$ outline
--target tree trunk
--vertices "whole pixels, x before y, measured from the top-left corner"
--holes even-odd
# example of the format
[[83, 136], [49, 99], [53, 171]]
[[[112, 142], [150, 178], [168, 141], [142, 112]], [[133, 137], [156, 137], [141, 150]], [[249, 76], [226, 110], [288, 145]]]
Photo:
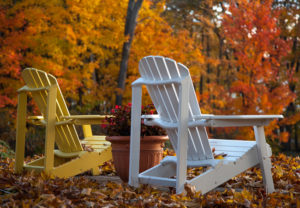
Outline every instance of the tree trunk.
[[[125, 84], [127, 75], [128, 63], [131, 45], [133, 39], [135, 27], [136, 27], [136, 22], [137, 16], [142, 4], [143, 0], [129, 0], [126, 19], [125, 28], [125, 36], [128, 36], [128, 40], [123, 44], [122, 55], [119, 74], [118, 79], [118, 86], [117, 84], [118, 89], [121, 89], [121, 92], [125, 91]], [[116, 94], [116, 105], [121, 105], [123, 96], [122, 93], [121, 94], [120, 95], [118, 91]]]

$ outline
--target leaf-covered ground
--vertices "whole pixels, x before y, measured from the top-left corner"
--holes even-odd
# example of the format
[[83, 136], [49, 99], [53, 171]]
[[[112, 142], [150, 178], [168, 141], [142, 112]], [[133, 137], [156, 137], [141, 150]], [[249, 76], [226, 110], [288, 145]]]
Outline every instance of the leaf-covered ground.
[[[17, 175], [13, 173], [14, 160], [9, 158], [0, 160], [0, 206], [3, 207], [69, 207], [295, 207], [300, 208], [300, 157], [291, 157], [281, 154], [272, 158], [273, 167], [272, 171], [275, 184], [276, 192], [268, 195], [265, 192], [262, 183], [262, 177], [259, 169], [253, 168], [227, 182], [215, 190], [203, 195], [199, 192], [195, 193], [192, 187], [186, 186], [186, 194], [176, 195], [173, 190], [165, 191], [160, 190], [144, 185], [137, 188], [132, 188], [126, 184], [122, 184], [111, 182], [100, 183], [92, 179], [92, 177], [87, 177], [89, 173], [67, 179], [51, 179], [43, 174], [37, 174], [30, 172]], [[107, 175], [115, 175], [114, 170], [110, 162], [101, 168], [102, 174]], [[198, 169], [189, 169], [189, 178], [204, 170]]]

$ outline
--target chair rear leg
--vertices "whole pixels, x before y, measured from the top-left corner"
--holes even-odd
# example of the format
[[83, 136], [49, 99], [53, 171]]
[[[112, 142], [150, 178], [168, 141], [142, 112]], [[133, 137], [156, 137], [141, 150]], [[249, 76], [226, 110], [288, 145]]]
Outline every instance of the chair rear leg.
[[267, 193], [271, 193], [275, 191], [274, 186], [271, 170], [272, 164], [267, 152], [267, 146], [265, 138], [264, 127], [262, 126], [254, 126], [254, 131], [257, 144], [258, 156], [260, 163], [260, 167], [262, 172], [263, 180], [264, 185]]

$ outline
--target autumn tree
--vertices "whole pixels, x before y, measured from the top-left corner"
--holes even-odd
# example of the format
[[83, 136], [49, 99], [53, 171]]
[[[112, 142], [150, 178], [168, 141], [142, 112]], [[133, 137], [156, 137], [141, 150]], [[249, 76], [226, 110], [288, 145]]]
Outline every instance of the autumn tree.
[[299, 142], [300, 144], [300, 118], [299, 99], [300, 93], [299, 89], [300, 67], [300, 8], [300, 2], [292, 0], [283, 1], [279, 1], [275, 0], [273, 3], [273, 8], [279, 12], [279, 24], [281, 31], [281, 37], [291, 42], [291, 53], [284, 59], [283, 72], [289, 72], [289, 79], [287, 79], [289, 87], [292, 92], [296, 94], [296, 99], [288, 105], [286, 109], [284, 114], [285, 118], [281, 123], [281, 130], [289, 132], [290, 139], [285, 143], [285, 147], [289, 150], [294, 150], [299, 151], [300, 147]]
[[0, 139], [5, 139], [11, 136], [10, 132], [13, 127], [13, 122], [9, 122], [15, 118], [15, 109], [17, 102], [17, 96], [16, 89], [22, 85], [20, 81], [20, 74], [22, 67], [23, 52], [28, 49], [28, 48], [31, 43], [27, 36], [32, 33], [31, 29], [25, 28], [26, 20], [25, 22], [24, 12], [14, 13], [9, 12], [9, 5], [1, 5], [0, 8], [0, 93], [0, 117], [1, 115], [0, 130], [1, 134]]
[[127, 78], [128, 61], [130, 53], [130, 50], [132, 42], [134, 36], [134, 32], [136, 25], [136, 21], [138, 14], [139, 11], [142, 5], [143, 0], [129, 0], [128, 5], [126, 18], [124, 35], [128, 39], [124, 42], [122, 52], [122, 57], [121, 61], [119, 74], [118, 79], [118, 88], [121, 91], [117, 91], [116, 100], [116, 104], [121, 106], [122, 102], [123, 92], [125, 88], [126, 76]]
[[[198, 66], [203, 63], [204, 59], [200, 49], [196, 43], [195, 45], [194, 39], [189, 36], [189, 32], [186, 29], [176, 30], [161, 16], [165, 9], [165, 2], [154, 3], [151, 1], [144, 1], [143, 5], [139, 13], [138, 22], [135, 32], [135, 37], [133, 40], [129, 62], [127, 83], [125, 89], [124, 100], [130, 101], [131, 95], [131, 83], [140, 76], [138, 70], [138, 63], [141, 58], [148, 55], [159, 55], [169, 57], [188, 66], [190, 68], [193, 79], [198, 77]], [[144, 105], [152, 101], [147, 96], [143, 98]], [[147, 95], [146, 90], [144, 90], [144, 95]]]
[[[107, 100], [106, 96], [114, 92], [115, 88], [115, 79], [120, 59], [118, 59], [124, 39], [122, 24], [124, 17], [115, 8], [125, 8], [126, 4], [121, 2], [100, 1], [96, 0], [87, 2], [65, 1], [21, 1], [14, 4], [7, 3], [9, 12], [17, 14], [20, 10], [24, 14], [25, 30], [24, 34], [32, 43], [25, 46], [29, 49], [22, 52], [22, 59], [19, 65], [20, 69], [26, 67], [34, 67], [45, 71], [51, 73], [57, 77], [66, 98], [74, 104], [69, 107], [82, 111], [91, 110], [96, 106]], [[104, 87], [105, 91], [99, 91], [97, 86]], [[31, 31], [32, 34], [28, 34], [27, 30]]]
[[[93, 111], [100, 114], [108, 112], [115, 103], [115, 96], [110, 96], [116, 93], [119, 68], [121, 63], [123, 44], [129, 38], [124, 35], [125, 21], [128, 2], [124, 1], [97, 0], [85, 1], [68, 1], [58, 0], [54, 1], [38, 0], [26, 0], [22, 1], [1, 1], [1, 34], [0, 38], [2, 59], [0, 60], [1, 100], [1, 106], [4, 112], [8, 115], [16, 112], [17, 89], [22, 86], [23, 82], [19, 74], [25, 67], [34, 67], [53, 74], [57, 78], [70, 110], [74, 113], [89, 113]], [[186, 38], [187, 34], [184, 30], [175, 35], [173, 30], [161, 16], [164, 9], [164, 2], [155, 5], [152, 1], [148, 0], [143, 3], [140, 12], [140, 16], [137, 20], [139, 23], [132, 44], [129, 62], [128, 74], [124, 94], [126, 103], [131, 99], [131, 93], [130, 82], [138, 77], [138, 62], [144, 55], [155, 54], [169, 56], [193, 66], [191, 59], [197, 62], [202, 60], [200, 51], [192, 45], [192, 39]], [[7, 127], [8, 122], [13, 125], [15, 119], [7, 116], [3, 123], [3, 128]]]
[[[231, 71], [235, 78], [230, 83], [230, 100], [228, 100], [229, 112], [235, 114], [282, 114], [287, 106], [294, 100], [295, 96], [290, 90], [287, 81], [289, 72], [282, 66], [282, 58], [286, 56], [290, 49], [288, 41], [280, 37], [280, 29], [277, 24], [278, 17], [278, 13], [272, 10], [272, 1], [268, 0], [263, 2], [259, 1], [254, 1], [240, 0], [230, 4], [228, 14], [224, 15], [222, 23], [225, 39], [227, 44], [232, 50], [232, 54], [234, 62], [234, 67]], [[267, 129], [267, 134], [276, 137], [272, 130], [278, 128], [278, 124], [275, 120]], [[282, 132], [280, 139], [287, 140], [286, 133]], [[246, 132], [251, 132], [245, 130], [243, 136], [252, 136]]]
[[[60, 0], [54, 1], [25, 1], [1, 1], [0, 7], [1, 19], [0, 31], [1, 52], [0, 69], [1, 111], [8, 116], [4, 116], [1, 124], [1, 128], [13, 131], [13, 127], [15, 119], [17, 99], [17, 89], [21, 87], [23, 82], [20, 76], [20, 71], [26, 67], [32, 67], [40, 69], [50, 73], [57, 77], [59, 83], [70, 109], [78, 113], [89, 112], [93, 110], [99, 105], [98, 113], [102, 113], [109, 110], [109, 105], [113, 105], [109, 96], [114, 92], [116, 84], [115, 80], [117, 75], [116, 71], [119, 65], [118, 55], [121, 51], [121, 46], [125, 39], [122, 32], [123, 17], [116, 8], [122, 7], [122, 2], [100, 1], [79, 2], [75, 1], [64, 1]], [[9, 133], [10, 139], [13, 139], [13, 133]], [[11, 128], [7, 128], [7, 124], [11, 124]], [[99, 90], [101, 88], [106, 90]]]
[[192, 1], [169, 0], [166, 4], [167, 8], [164, 12], [164, 16], [171, 25], [177, 30], [184, 28], [189, 32], [189, 36], [193, 38], [195, 42], [195, 47], [201, 48], [202, 53], [204, 57], [204, 62], [200, 65], [197, 66], [198, 72], [198, 77], [194, 81], [197, 93], [203, 97], [199, 101], [204, 110], [213, 110], [218, 106], [213, 106], [210, 104], [216, 100], [214, 94], [209, 94], [208, 91], [212, 88], [216, 88], [222, 79], [220, 78], [223, 76], [221, 67], [225, 68], [227, 63], [223, 61], [224, 54], [223, 39], [220, 32], [220, 15], [225, 12], [224, 5], [226, 2], [218, 0]]

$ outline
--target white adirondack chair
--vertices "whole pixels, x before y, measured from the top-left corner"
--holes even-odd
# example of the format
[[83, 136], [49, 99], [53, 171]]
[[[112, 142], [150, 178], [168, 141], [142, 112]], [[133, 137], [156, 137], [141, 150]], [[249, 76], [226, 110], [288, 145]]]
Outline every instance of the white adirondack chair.
[[[265, 139], [264, 130], [264, 126], [269, 124], [270, 121], [277, 118], [283, 118], [283, 115], [237, 115], [229, 116], [221, 115], [201, 114], [189, 72], [185, 66], [170, 59], [158, 56], [147, 56], [142, 59], [139, 64], [139, 70], [142, 77], [132, 83], [132, 110], [130, 156], [129, 184], [137, 187], [139, 183], [163, 186], [176, 187], [176, 192], [181, 193], [184, 189], [184, 184], [187, 183], [193, 186], [204, 194], [244, 171], [259, 164], [262, 171], [263, 179], [266, 190], [269, 193], [273, 192], [274, 188], [271, 170], [271, 150]], [[172, 145], [176, 153], [176, 156], [169, 156], [164, 158], [158, 165], [139, 174], [140, 132], [140, 122], [143, 118], [146, 125], [157, 125], [166, 129]], [[205, 127], [238, 127], [240, 126], [253, 126], [255, 134], [256, 141], [208, 139], [207, 133]], [[142, 85], [146, 85], [148, 91], [158, 113], [157, 115], [141, 115]], [[213, 167], [200, 175], [190, 180], [186, 179], [187, 167], [200, 167], [202, 166], [209, 166]], [[214, 159], [212, 151], [214, 147], [216, 154], [224, 152], [227, 156], [220, 160]]]

